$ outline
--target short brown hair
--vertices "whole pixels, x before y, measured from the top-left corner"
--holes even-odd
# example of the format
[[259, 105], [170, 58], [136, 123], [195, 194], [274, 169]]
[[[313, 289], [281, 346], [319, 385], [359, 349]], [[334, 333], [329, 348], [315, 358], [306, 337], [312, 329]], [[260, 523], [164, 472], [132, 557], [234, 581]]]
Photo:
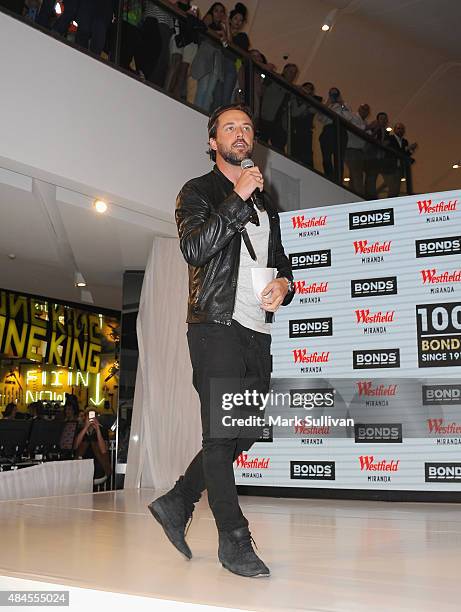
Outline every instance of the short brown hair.
[[[246, 114], [250, 119], [254, 128], [254, 123], [253, 114], [250, 108], [243, 104], [238, 103], [236, 104], [231, 104], [218, 107], [211, 115], [208, 122], [208, 137], [214, 139], [216, 138], [219, 118], [224, 112], [231, 110], [237, 110], [242, 112]], [[216, 162], [216, 152], [209, 147], [208, 153], [212, 161]]]

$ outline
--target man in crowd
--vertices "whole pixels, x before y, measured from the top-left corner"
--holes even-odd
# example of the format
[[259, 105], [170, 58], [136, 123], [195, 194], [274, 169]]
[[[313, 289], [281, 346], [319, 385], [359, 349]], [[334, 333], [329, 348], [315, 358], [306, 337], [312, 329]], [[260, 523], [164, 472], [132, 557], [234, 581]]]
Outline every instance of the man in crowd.
[[[365, 156], [364, 151], [367, 141], [356, 134], [349, 132], [346, 153], [346, 161], [349, 169], [350, 181], [350, 186], [353, 191], [360, 195], [364, 195], [364, 170]], [[350, 121], [359, 129], [365, 132], [368, 126], [367, 122], [370, 112], [370, 106], [367, 103], [359, 105], [358, 112], [351, 116]]]
[[394, 126], [393, 133], [388, 136], [387, 145], [401, 154], [403, 156], [395, 157], [391, 157], [387, 160], [384, 177], [385, 182], [388, 188], [388, 197], [398, 197], [401, 189], [402, 179], [407, 177], [410, 166], [414, 162], [412, 155], [417, 147], [417, 143], [409, 144], [408, 140], [404, 137], [406, 129], [404, 124], [400, 122]]
[[[288, 128], [287, 117], [288, 116], [287, 109], [290, 98], [290, 94], [288, 90], [272, 78], [266, 78], [267, 83], [263, 90], [261, 106], [261, 114], [260, 129], [262, 138], [267, 142], [280, 151], [284, 152], [287, 141], [287, 132]], [[281, 75], [284, 80], [291, 84], [295, 82], [299, 72], [297, 64], [285, 64]]]
[[[378, 197], [377, 192], [377, 178], [379, 174], [384, 175], [385, 169], [385, 154], [384, 150], [369, 143], [365, 149], [366, 162], [365, 163], [366, 176], [365, 183], [365, 192], [367, 199], [375, 199]], [[376, 120], [369, 125], [367, 131], [379, 144], [386, 145], [388, 137], [387, 129], [389, 122], [387, 113], [383, 112], [379, 112], [376, 117]]]

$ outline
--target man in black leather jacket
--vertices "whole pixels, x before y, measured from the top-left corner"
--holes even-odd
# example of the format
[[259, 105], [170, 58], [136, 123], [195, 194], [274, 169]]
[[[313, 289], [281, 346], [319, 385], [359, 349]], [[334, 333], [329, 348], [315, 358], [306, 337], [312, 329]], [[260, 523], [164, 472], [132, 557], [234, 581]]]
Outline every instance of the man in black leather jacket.
[[[253, 549], [248, 523], [239, 506], [232, 463], [243, 451], [247, 451], [255, 441], [255, 431], [250, 428], [218, 426], [224, 415], [221, 395], [213, 392], [215, 381], [226, 381], [219, 391], [240, 392], [247, 389], [263, 393], [269, 392], [271, 367], [270, 344], [270, 325], [274, 313], [280, 306], [289, 304], [293, 297], [293, 278], [290, 263], [283, 250], [278, 215], [263, 189], [264, 181], [259, 168], [252, 167], [242, 170], [241, 161], [252, 156], [254, 129], [250, 111], [241, 104], [218, 108], [208, 123], [210, 155], [217, 162], [210, 173], [187, 182], [178, 194], [176, 215], [181, 251], [189, 267], [188, 340], [193, 370], [193, 383], [200, 397], [203, 438], [202, 449], [172, 490], [149, 505], [149, 509], [162, 526], [169, 539], [188, 559], [192, 554], [185, 540], [185, 529], [203, 490], [207, 489], [209, 503], [217, 525], [219, 537], [218, 557], [224, 567], [237, 574], [252, 577], [269, 575], [269, 570]], [[252, 277], [254, 268], [276, 268], [276, 278], [269, 282], [257, 298], [253, 290]], [[254, 193], [260, 192], [254, 208]]]

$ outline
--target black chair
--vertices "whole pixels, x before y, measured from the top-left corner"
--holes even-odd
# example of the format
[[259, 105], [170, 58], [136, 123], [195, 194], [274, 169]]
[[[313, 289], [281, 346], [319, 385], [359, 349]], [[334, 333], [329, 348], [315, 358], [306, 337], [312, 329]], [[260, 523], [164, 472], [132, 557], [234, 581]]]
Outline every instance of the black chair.
[[32, 424], [31, 421], [12, 419], [14, 420], [2, 419], [0, 422], [0, 450], [1, 448], [0, 454], [2, 459], [10, 459], [16, 457], [16, 447], [22, 452], [27, 447], [27, 443], [29, 439]]
[[64, 427], [67, 423], [63, 421], [37, 419], [32, 421], [32, 429], [30, 435], [28, 448], [30, 453], [33, 453], [37, 448], [41, 448], [46, 452], [54, 448], [59, 449], [62, 435]]

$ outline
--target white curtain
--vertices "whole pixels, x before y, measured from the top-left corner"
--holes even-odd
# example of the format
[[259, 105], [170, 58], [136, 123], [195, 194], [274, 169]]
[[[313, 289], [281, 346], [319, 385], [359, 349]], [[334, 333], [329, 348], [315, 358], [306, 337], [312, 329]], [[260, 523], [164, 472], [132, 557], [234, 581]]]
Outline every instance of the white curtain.
[[153, 246], [147, 266], [142, 290], [137, 325], [139, 356], [125, 484], [125, 488], [152, 487], [159, 489], [168, 489], [183, 472], [201, 445], [201, 433], [199, 399], [192, 385], [192, 372], [186, 338], [187, 324], [185, 323], [187, 306], [188, 283], [187, 266], [180, 251], [178, 239], [158, 237], [154, 239]]

